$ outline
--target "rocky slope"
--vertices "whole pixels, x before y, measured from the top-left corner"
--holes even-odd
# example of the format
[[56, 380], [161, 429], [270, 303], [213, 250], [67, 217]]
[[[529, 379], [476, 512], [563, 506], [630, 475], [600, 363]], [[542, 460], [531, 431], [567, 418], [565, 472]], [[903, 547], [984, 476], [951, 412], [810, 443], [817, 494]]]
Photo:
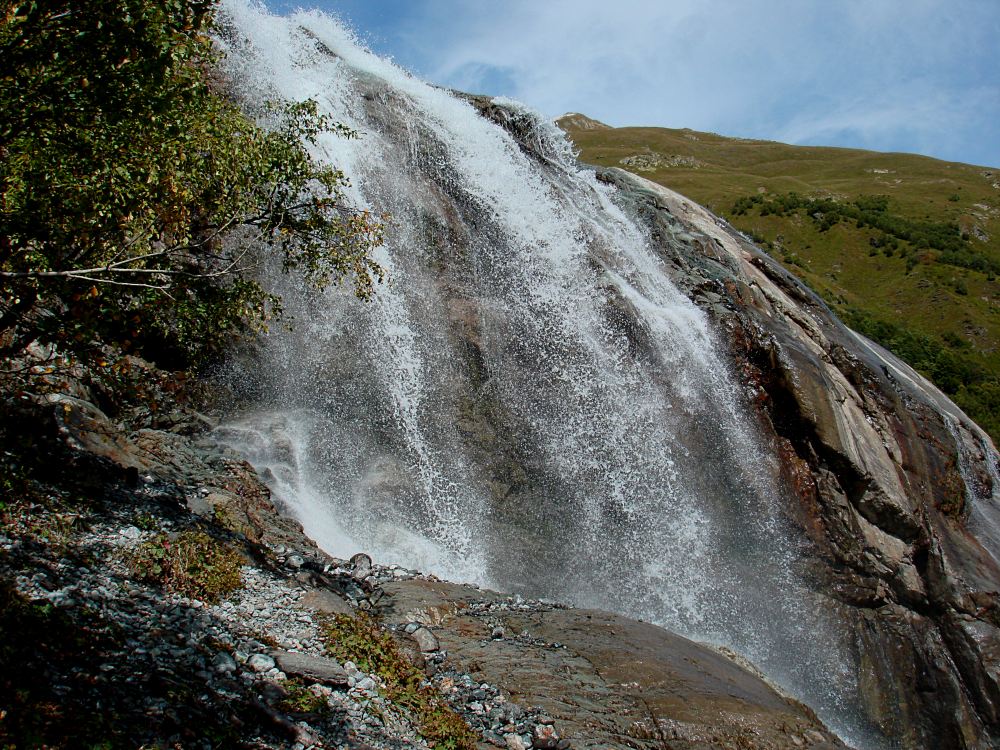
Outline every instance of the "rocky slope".
[[864, 669], [863, 694], [869, 714], [905, 747], [993, 747], [998, 740], [1000, 685], [1000, 610], [996, 607], [1000, 574], [993, 528], [996, 454], [990, 439], [929, 383], [891, 355], [843, 326], [812, 292], [728, 225], [677, 193], [620, 170], [600, 170], [599, 178], [619, 187], [624, 198], [649, 226], [678, 284], [715, 318], [745, 379], [756, 389], [759, 412], [782, 459], [786, 485], [797, 502], [788, 510], [812, 542], [807, 557], [816, 582], [852, 630]]
[[[214, 442], [203, 416], [188, 410], [157, 416], [161, 429], [133, 429], [109, 420], [79, 387], [76, 394], [5, 402], [5, 435], [19, 435], [38, 452], [45, 469], [29, 478], [31, 498], [6, 494], [0, 553], [4, 605], [0, 618], [5, 635], [0, 676], [0, 739], [17, 747], [134, 746], [300, 748], [315, 747], [427, 747], [423, 728], [380, 670], [369, 672], [330, 656], [338, 645], [328, 623], [374, 616], [434, 692], [467, 722], [479, 747], [779, 748], [843, 748], [804, 706], [781, 696], [755, 674], [719, 653], [654, 627], [603, 612], [578, 610], [438, 581], [411, 571], [375, 565], [363, 553], [346, 562], [324, 554], [276, 509], [252, 467]], [[195, 529], [213, 544], [240, 551], [243, 561], [240, 588], [216, 602], [173, 594], [138, 575], [129, 560], [156, 538], [179, 541]], [[439, 738], [438, 747], [465, 747]]]
[[[996, 343], [1000, 334], [996, 312], [1000, 293], [994, 266], [1000, 259], [1000, 181], [995, 168], [943, 161], [917, 155], [782, 144], [695, 131], [647, 127], [593, 129], [584, 115], [568, 114], [556, 120], [579, 148], [581, 161], [601, 167], [622, 167], [685, 195], [731, 222], [794, 274], [805, 280], [840, 315], [902, 357], [950, 394], [995, 440], [1000, 433], [993, 391], [1000, 368]], [[790, 209], [790, 195], [830, 202], [825, 208]], [[875, 213], [838, 216], [837, 211], [862, 207]], [[935, 237], [923, 240], [917, 235], [930, 229]], [[868, 221], [878, 215], [879, 230]]]

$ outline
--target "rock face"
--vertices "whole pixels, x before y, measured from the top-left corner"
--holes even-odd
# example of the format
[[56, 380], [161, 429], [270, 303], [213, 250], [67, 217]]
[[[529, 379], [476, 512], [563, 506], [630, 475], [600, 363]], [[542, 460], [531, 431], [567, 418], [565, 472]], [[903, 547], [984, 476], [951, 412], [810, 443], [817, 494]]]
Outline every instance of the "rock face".
[[610, 129], [611, 126], [579, 113], [566, 113], [556, 121], [563, 127], [590, 130], [599, 130]]
[[[367, 310], [345, 295], [308, 296], [276, 275], [267, 279], [305, 326], [267, 339], [265, 356], [236, 374], [264, 396], [230, 428], [230, 442], [273, 473], [272, 481], [323, 545], [345, 557], [357, 552], [315, 520], [333, 516], [374, 557], [483, 577], [529, 596], [566, 599], [667, 624], [684, 633], [731, 644], [833, 721], [852, 723], [838, 699], [852, 690], [891, 743], [914, 747], [983, 747], [997, 737], [993, 653], [998, 548], [990, 531], [993, 447], [959, 412], [909, 369], [842, 327], [810, 292], [714, 218], [665, 190], [613, 170], [600, 175], [616, 192], [576, 169], [569, 146], [551, 123], [507, 101], [453, 96], [401, 75], [312, 21], [280, 22], [248, 16], [236, 25], [249, 41], [228, 58], [251, 92], [299, 97], [304, 89], [338, 91], [322, 105], [366, 135], [363, 143], [330, 145], [330, 157], [353, 172], [364, 204], [394, 215], [384, 250], [392, 281]], [[496, 623], [482, 636], [499, 647], [520, 623]], [[371, 575], [353, 582], [375, 597]]]
[[818, 587], [828, 594], [853, 633], [862, 661], [862, 691], [867, 711], [885, 732], [909, 748], [993, 747], [1000, 739], [1000, 615], [996, 598], [1000, 585], [995, 528], [995, 451], [989, 438], [925, 379], [878, 346], [846, 329], [811, 291], [725, 223], [678, 194], [620, 170], [606, 170], [598, 178], [618, 187], [625, 201], [642, 217], [662, 251], [675, 283], [710, 314], [727, 339], [736, 367], [755, 391], [760, 417], [782, 459], [783, 480], [799, 503], [788, 510], [812, 543], [807, 556]]
[[652, 152], [637, 154], [623, 158], [619, 162], [634, 171], [653, 172], [659, 169], [674, 167], [699, 168], [703, 164], [693, 157], [674, 154], [668, 155]]
[[[78, 399], [70, 405], [83, 416], [74, 418], [61, 401], [13, 403], [16, 411], [39, 427], [38, 443], [113, 494], [114, 504], [87, 510], [86, 522], [54, 543], [38, 538], [0, 538], [0, 596], [7, 596], [7, 580], [15, 580], [19, 597], [59, 607], [70, 633], [86, 633], [87, 617], [111, 624], [120, 641], [98, 643], [83, 656], [67, 655], [43, 668], [64, 709], [91, 713], [113, 705], [131, 742], [172, 745], [203, 740], [202, 733], [226, 730], [225, 746], [286, 747], [425, 747], [376, 674], [366, 674], [350, 661], [342, 665], [322, 651], [324, 616], [352, 617], [361, 608], [415, 648], [411, 658], [450, 705], [481, 737], [480, 747], [589, 748], [762, 748], [845, 748], [804, 705], [780, 695], [760, 677], [720, 653], [645, 623], [600, 611], [573, 609], [426, 578], [412, 571], [378, 565], [362, 552], [345, 562], [325, 555], [279, 512], [249, 466], [204, 441], [151, 429], [130, 431], [100, 413], [94, 405]], [[122, 557], [110, 548], [136, 546], [153, 534], [129, 524], [139, 511], [145, 526], [205, 525], [244, 547], [252, 563], [243, 568], [243, 587], [228, 600], [215, 605], [174, 596], [132, 580]], [[140, 488], [127, 491], [128, 469], [139, 465], [143, 471]], [[67, 564], [67, 558], [104, 560], [98, 571]], [[69, 683], [81, 670], [89, 688]], [[17, 727], [25, 717], [19, 704], [12, 714]], [[257, 637], [278, 644], [270, 650]]]
[[[845, 745], [823, 728], [807, 708], [778, 694], [758, 677], [721, 654], [654, 626], [604, 612], [525, 602], [465, 586], [427, 580], [409, 580], [387, 584], [380, 609], [387, 622], [426, 621], [454, 663], [480, 681], [503, 685], [515, 701], [540, 707], [575, 748], [760, 748], [841, 748]], [[548, 735], [543, 732], [534, 747], [545, 747]], [[499, 638], [493, 636], [498, 627], [509, 635]]]

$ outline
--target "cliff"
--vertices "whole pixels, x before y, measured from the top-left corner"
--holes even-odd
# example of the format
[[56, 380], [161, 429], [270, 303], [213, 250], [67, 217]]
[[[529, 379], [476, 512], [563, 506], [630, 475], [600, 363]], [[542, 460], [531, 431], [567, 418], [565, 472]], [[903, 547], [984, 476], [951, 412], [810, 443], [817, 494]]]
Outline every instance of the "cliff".
[[[1, 731], [17, 745], [367, 746], [842, 747], [821, 721], [859, 747], [988, 748], [998, 740], [996, 452], [988, 437], [914, 371], [842, 325], [816, 296], [727, 225], [683, 197], [621, 171], [582, 169], [556, 127], [513, 102], [460, 96], [426, 85], [362, 48], [334, 21], [317, 13], [275, 18], [258, 6], [227, 0], [220, 11], [220, 77], [242, 110], [212, 94], [237, 129], [296, 157], [264, 159], [279, 171], [262, 198], [286, 187], [279, 169], [291, 167], [301, 180], [288, 197], [334, 234], [308, 239], [305, 257], [245, 247], [261, 260], [247, 299], [235, 279], [221, 317], [199, 303], [219, 292], [213, 270], [201, 274], [207, 298], [125, 285], [122, 311], [136, 301], [159, 321], [157, 338], [138, 349], [155, 358], [192, 343], [178, 321], [192, 321], [216, 343], [269, 311], [259, 295], [281, 295], [294, 326], [275, 325], [213, 377], [214, 418], [176, 403], [199, 390], [96, 337], [104, 330], [139, 332], [133, 316], [107, 316], [98, 278], [53, 297], [7, 295], [14, 321], [3, 331], [8, 376], [1, 423], [3, 479]], [[244, 126], [246, 110], [267, 117], [272, 99], [306, 132], [273, 122], [278, 139]], [[355, 259], [364, 298], [383, 279], [368, 303], [328, 282]], [[51, 276], [15, 253], [24, 268], [2, 272], [32, 288]], [[104, 236], [96, 272], [118, 273], [120, 245]], [[231, 272], [245, 250], [221, 240], [207, 255]], [[279, 209], [260, 230], [280, 243], [287, 213]], [[88, 353], [83, 363], [60, 356], [59, 342]], [[413, 569], [504, 589], [445, 583]], [[327, 194], [299, 194], [325, 175]], [[211, 110], [186, 102], [185, 115], [211, 116]], [[227, 149], [245, 177], [257, 172]], [[176, 275], [160, 266], [126, 272]]]

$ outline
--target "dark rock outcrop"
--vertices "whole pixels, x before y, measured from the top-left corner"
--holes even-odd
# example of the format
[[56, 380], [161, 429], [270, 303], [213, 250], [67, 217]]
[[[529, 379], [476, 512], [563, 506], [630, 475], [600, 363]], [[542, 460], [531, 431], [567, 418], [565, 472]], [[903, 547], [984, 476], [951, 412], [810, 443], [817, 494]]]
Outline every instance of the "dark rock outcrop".
[[787, 510], [812, 543], [807, 556], [817, 585], [851, 629], [862, 660], [862, 693], [871, 718], [907, 748], [990, 748], [1000, 741], [1000, 611], [997, 606], [1000, 575], [992, 532], [995, 450], [989, 438], [929, 382], [883, 349], [846, 328], [814, 293], [721, 220], [675, 192], [620, 170], [605, 170], [597, 177], [618, 187], [622, 197], [649, 227], [675, 283], [712, 316], [759, 410], [761, 420], [782, 460], [783, 480], [794, 502]]

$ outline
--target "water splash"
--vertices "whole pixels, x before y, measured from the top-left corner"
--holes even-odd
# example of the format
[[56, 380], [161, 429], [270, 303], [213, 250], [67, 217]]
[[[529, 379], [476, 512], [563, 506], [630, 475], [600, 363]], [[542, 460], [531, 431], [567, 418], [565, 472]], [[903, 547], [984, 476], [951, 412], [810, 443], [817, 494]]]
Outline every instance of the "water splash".
[[292, 331], [276, 330], [265, 340], [264, 393], [254, 414], [235, 417], [219, 438], [241, 449], [270, 477], [272, 488], [320, 546], [341, 557], [363, 548], [378, 558], [452, 578], [624, 612], [739, 651], [847, 735], [863, 731], [854, 713], [854, 661], [813, 595], [794, 574], [794, 544], [782, 522], [773, 453], [764, 447], [742, 405], [745, 396], [715, 344], [706, 316], [674, 287], [647, 235], [615, 202], [614, 192], [574, 164], [571, 148], [555, 126], [511, 101], [489, 103], [508, 122], [509, 132], [482, 117], [468, 101], [427, 85], [367, 51], [336, 21], [315, 11], [279, 18], [238, 0], [222, 3], [229, 72], [250, 109], [269, 99], [316, 99], [322, 110], [360, 133], [358, 140], [321, 137], [314, 152], [354, 177], [347, 197], [355, 207], [392, 213], [387, 245], [375, 256], [390, 279], [367, 306], [340, 289], [317, 295], [277, 272], [266, 277], [297, 323]]
[[958, 468], [964, 482], [966, 510], [968, 516], [967, 527], [978, 540], [996, 563], [1000, 566], [1000, 467], [998, 463], [998, 455], [988, 436], [973, 425], [966, 427], [958, 419], [945, 415], [944, 419], [955, 443]]

